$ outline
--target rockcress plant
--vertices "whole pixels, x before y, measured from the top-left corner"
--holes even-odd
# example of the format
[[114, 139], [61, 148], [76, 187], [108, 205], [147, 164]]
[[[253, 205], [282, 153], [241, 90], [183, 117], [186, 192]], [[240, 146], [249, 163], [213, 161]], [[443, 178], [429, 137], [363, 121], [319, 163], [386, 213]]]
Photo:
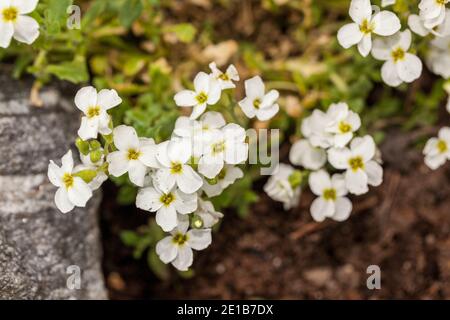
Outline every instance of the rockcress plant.
[[[135, 129], [131, 126], [121, 125], [114, 127], [108, 111], [121, 104], [121, 99], [115, 90], [102, 90], [98, 92], [94, 87], [85, 87], [79, 90], [75, 98], [75, 104], [83, 113], [76, 143], [80, 154], [81, 165], [75, 167], [70, 149], [62, 159], [62, 166], [58, 167], [52, 160], [49, 165], [48, 174], [50, 181], [59, 188], [55, 196], [55, 205], [64, 213], [71, 211], [75, 206], [84, 207], [94, 191], [110, 176], [117, 177], [128, 174], [129, 181], [140, 188], [136, 198], [136, 207], [155, 214], [156, 222], [169, 235], [156, 244], [156, 252], [164, 263], [170, 263], [179, 270], [186, 272], [193, 262], [193, 250], [203, 250], [211, 244], [211, 229], [224, 215], [216, 211], [209, 199], [220, 194], [238, 179], [243, 177], [243, 172], [238, 166], [247, 160], [249, 151], [244, 128], [234, 123], [227, 123], [221, 113], [211, 111], [205, 112], [208, 105], [213, 105], [219, 101], [222, 91], [235, 88], [233, 81], [240, 79], [235, 67], [231, 65], [224, 74], [212, 62], [210, 75], [201, 71], [194, 79], [194, 90], [184, 90], [176, 94], [174, 100], [179, 107], [194, 107], [190, 117], [182, 116], [177, 119], [174, 130], [170, 139], [157, 144], [152, 138], [138, 136]], [[265, 96], [263, 83], [260, 77], [255, 77], [245, 82], [248, 96], [242, 101], [250, 101], [256, 110], [263, 110], [264, 118], [268, 120], [278, 112], [279, 107], [275, 102], [279, 95], [274, 89]]]
[[[104, 89], [98, 92], [94, 87], [86, 87], [79, 90], [75, 98], [75, 105], [83, 113], [76, 143], [82, 164], [75, 166], [71, 149], [62, 158], [60, 167], [51, 160], [48, 169], [49, 180], [58, 188], [55, 194], [55, 204], [63, 214], [69, 212], [75, 207], [83, 207], [101, 185], [110, 177], [128, 176], [131, 183], [140, 188], [135, 201], [138, 208], [155, 214], [155, 221], [167, 235], [156, 244], [156, 253], [163, 262], [185, 272], [193, 264], [193, 250], [199, 251], [208, 247], [212, 242], [211, 230], [224, 215], [216, 211], [210, 199], [217, 196], [245, 174], [239, 166], [247, 161], [249, 152], [245, 129], [236, 123], [227, 123], [222, 113], [206, 110], [218, 103], [224, 90], [234, 89], [240, 78], [236, 68], [232, 64], [223, 73], [213, 61], [210, 65], [211, 73], [199, 72], [193, 80], [193, 90], [182, 90], [174, 96], [175, 105], [184, 108], [193, 108], [190, 117], [181, 116], [177, 119], [170, 139], [157, 143], [150, 137], [139, 137], [132, 126], [120, 125], [114, 126], [109, 111], [123, 102], [116, 91]], [[317, 197], [313, 202], [310, 209], [313, 220], [320, 222], [328, 218], [338, 221], [345, 221], [351, 215], [352, 205], [348, 195], [361, 195], [369, 192], [369, 186], [379, 186], [382, 182], [383, 172], [380, 155], [371, 135], [356, 136], [362, 124], [359, 115], [351, 110], [345, 102], [330, 104], [326, 112], [316, 109], [302, 121], [301, 130], [302, 138], [293, 144], [288, 158], [294, 166], [280, 163], [264, 187], [265, 192], [275, 200], [283, 203], [286, 211], [298, 205], [302, 190], [307, 184]], [[401, 31], [402, 21], [395, 13], [387, 10], [374, 13], [370, 0], [351, 0], [349, 14], [353, 22], [342, 27], [337, 34], [338, 41], [345, 49], [356, 45], [360, 54], [365, 57], [371, 53], [375, 59], [384, 61], [380, 75], [386, 84], [393, 87], [412, 82], [421, 76], [423, 67], [410, 29], [417, 35], [430, 40], [424, 58], [431, 71], [445, 78], [450, 77], [450, 13], [446, 6], [450, 0], [421, 0], [418, 6], [418, 14], [410, 14], [407, 23], [410, 28]], [[12, 38], [30, 45], [39, 37], [39, 24], [27, 15], [36, 8], [38, 0], [4, 0], [0, 5], [0, 47], [9, 47]], [[267, 91], [261, 78], [257, 76], [245, 81], [245, 98], [236, 103], [249, 119], [268, 121], [279, 112], [278, 90]], [[450, 158], [450, 128], [442, 128], [437, 138], [430, 139], [424, 149], [425, 163], [434, 170]], [[395, 4], [396, 0], [382, 0], [383, 7]], [[450, 92], [448, 81], [444, 88]], [[447, 107], [450, 113], [450, 99]]]

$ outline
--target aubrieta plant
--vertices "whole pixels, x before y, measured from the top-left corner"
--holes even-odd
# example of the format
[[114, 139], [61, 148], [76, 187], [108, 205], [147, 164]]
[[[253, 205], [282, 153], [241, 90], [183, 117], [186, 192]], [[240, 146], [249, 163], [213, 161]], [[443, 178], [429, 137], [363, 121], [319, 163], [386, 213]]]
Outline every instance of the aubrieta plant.
[[[109, 179], [120, 186], [118, 202], [135, 205], [149, 216], [149, 224], [136, 231], [124, 231], [121, 236], [124, 243], [135, 248], [134, 256], [139, 257], [148, 249], [148, 263], [159, 277], [167, 278], [166, 263], [181, 271], [191, 270], [193, 251], [205, 250], [212, 242], [212, 231], [217, 229], [226, 209], [232, 208], [241, 215], [259, 198], [251, 188], [258, 175], [259, 165], [249, 164], [253, 146], [247, 130], [280, 129], [280, 145], [290, 140], [289, 163], [279, 163], [264, 186], [264, 191], [288, 210], [296, 207], [307, 186], [316, 197], [310, 207], [310, 215], [317, 223], [329, 219], [342, 222], [351, 216], [353, 199], [383, 182], [382, 156], [376, 145], [383, 139], [384, 132], [370, 127], [377, 120], [401, 116], [407, 129], [435, 122], [438, 103], [450, 92], [450, 0], [377, 0], [321, 1], [306, 2], [300, 6], [286, 1], [287, 10], [302, 12], [301, 26], [288, 33], [300, 49], [301, 58], [288, 56], [272, 62], [248, 43], [239, 44], [239, 50], [233, 51], [239, 63], [226, 65], [232, 54], [221, 60], [210, 57], [196, 60], [201, 66], [209, 62], [209, 71], [199, 72], [190, 84], [183, 78], [197, 68], [191, 56], [172, 49], [169, 44], [189, 44], [196, 39], [216, 54], [225, 47], [214, 46], [216, 39], [209, 26], [202, 29], [198, 25], [166, 19], [164, 15], [171, 7], [171, 1], [145, 0], [81, 0], [80, 4], [86, 11], [77, 28], [66, 28], [67, 8], [75, 3], [70, 0], [0, 0], [0, 48], [0, 59], [15, 58], [14, 76], [27, 71], [36, 77], [33, 93], [54, 77], [77, 84], [93, 83], [77, 92], [74, 105], [81, 113], [76, 156], [71, 149], [62, 157], [60, 165], [50, 160], [48, 178], [56, 187], [55, 202], [60, 212], [67, 213], [78, 207], [84, 207], [97, 189]], [[425, 144], [425, 164], [433, 170], [450, 160], [450, 127], [445, 127]], [[412, 101], [413, 111], [405, 116], [402, 99], [408, 85], [420, 78], [426, 69], [445, 80], [435, 81], [430, 94], [418, 92]], [[368, 109], [369, 95], [381, 81], [387, 84]], [[348, 23], [327, 22], [328, 17], [346, 16], [348, 10]], [[278, 10], [275, 4], [268, 0], [263, 10]], [[304, 30], [318, 30], [311, 36]], [[239, 73], [247, 78], [242, 85]], [[450, 98], [446, 107], [450, 113]]]

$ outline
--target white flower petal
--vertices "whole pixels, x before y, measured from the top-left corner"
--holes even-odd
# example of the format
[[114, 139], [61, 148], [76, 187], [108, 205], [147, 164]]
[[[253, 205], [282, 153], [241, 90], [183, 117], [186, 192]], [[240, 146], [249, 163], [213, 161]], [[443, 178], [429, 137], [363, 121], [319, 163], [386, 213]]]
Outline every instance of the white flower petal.
[[344, 197], [340, 197], [336, 199], [335, 206], [336, 210], [335, 213], [331, 218], [336, 221], [344, 221], [348, 219], [352, 210], [352, 204], [350, 200], [348, 198]]
[[365, 170], [367, 174], [368, 178], [368, 184], [376, 187], [377, 186], [381, 185], [381, 184], [383, 180], [383, 171], [382, 167], [376, 162], [374, 161], [370, 161], [365, 164]]
[[430, 31], [426, 28], [425, 27], [422, 20], [418, 15], [413, 14], [408, 17], [408, 25], [411, 30], [415, 33], [423, 37], [427, 36], [428, 35]]
[[9, 47], [11, 41], [14, 34], [14, 27], [12, 22], [4, 22], [3, 19], [0, 19], [0, 47], [5, 48]]
[[331, 180], [329, 175], [325, 170], [321, 170], [316, 172], [312, 172], [309, 177], [309, 185], [313, 193], [318, 196], [322, 196], [325, 189], [329, 189], [332, 187], [331, 182]]
[[97, 103], [97, 91], [94, 87], [90, 86], [86, 87], [84, 87], [79, 90], [76, 95], [74, 100], [75, 100], [76, 107], [86, 114], [88, 107], [95, 106]]
[[199, 72], [194, 79], [194, 85], [196, 93], [200, 93], [202, 92], [206, 94], [208, 94], [210, 87], [210, 79], [209, 75], [204, 72]]
[[325, 218], [334, 216], [335, 210], [335, 205], [333, 201], [327, 201], [325, 200], [321, 197], [315, 199], [312, 203], [310, 210], [312, 218], [317, 222], [321, 222], [325, 220]]
[[172, 236], [168, 236], [160, 240], [156, 245], [156, 252], [162, 262], [167, 263], [165, 264], [172, 262], [176, 257], [178, 253], [178, 249], [177, 245], [174, 244]]
[[179, 92], [173, 97], [177, 106], [184, 107], [190, 107], [195, 106], [198, 102], [196, 98], [197, 95], [195, 91], [189, 90], [184, 90]]
[[30, 13], [35, 10], [39, 0], [11, 0], [11, 6], [18, 8], [19, 14], [26, 14]]
[[174, 206], [177, 212], [184, 215], [184, 214], [188, 214], [193, 212], [197, 210], [198, 204], [198, 195], [195, 193], [190, 194], [184, 193], [180, 190], [176, 190], [175, 193], [175, 197]]
[[187, 193], [193, 193], [200, 189], [203, 183], [203, 181], [197, 173], [188, 165], [183, 165], [182, 167], [182, 171], [181, 175], [177, 176], [177, 182], [178, 186], [182, 192]]
[[165, 193], [167, 193], [174, 187], [176, 182], [176, 178], [174, 174], [171, 173], [171, 169], [169, 168], [161, 168], [163, 169], [158, 169], [153, 175], [153, 182], [158, 188], [159, 189]]
[[265, 87], [261, 77], [257, 76], [254, 77], [249, 79], [245, 81], [245, 88], [246, 96], [252, 100], [252, 101], [256, 98], [262, 99], [264, 96], [265, 91]]
[[372, 15], [372, 9], [370, 0], [352, 0], [350, 6], [349, 10], [349, 14], [353, 21], [359, 24], [361, 24], [364, 20], [365, 19], [370, 20], [370, 19]]
[[203, 250], [209, 246], [211, 244], [212, 240], [211, 233], [211, 229], [194, 229], [187, 232], [187, 245], [196, 250]]
[[129, 162], [128, 172], [130, 181], [134, 184], [138, 186], [143, 187], [144, 185], [144, 181], [147, 170], [146, 166], [139, 161], [135, 160]]
[[372, 42], [371, 35], [369, 34], [365, 35], [364, 35], [361, 40], [358, 44], [358, 50], [363, 57], [366, 57], [370, 52], [372, 48]]
[[122, 176], [124, 174], [128, 171], [129, 165], [129, 161], [127, 158], [127, 153], [124, 151], [117, 151], [110, 153], [107, 157], [107, 162], [109, 163], [108, 170], [110, 174], [116, 177]]
[[73, 179], [73, 183], [72, 187], [68, 189], [68, 197], [69, 199], [75, 206], [84, 207], [89, 199], [92, 197], [92, 191], [89, 187], [87, 183], [83, 181], [80, 177], [74, 177]]
[[62, 179], [64, 173], [61, 169], [61, 168], [56, 165], [51, 159], [48, 168], [48, 177], [51, 183], [55, 186], [59, 187], [63, 186]]
[[158, 192], [155, 188], [151, 187], [146, 187], [148, 188], [141, 188], [138, 193], [136, 199], [136, 207], [147, 211], [155, 211], [160, 209], [162, 205], [160, 201], [161, 193]]
[[253, 104], [253, 100], [250, 98], [246, 97], [238, 103], [245, 115], [250, 119], [254, 118], [256, 114], [256, 109]]
[[393, 12], [387, 11], [382, 11], [373, 16], [372, 21], [375, 25], [373, 33], [383, 36], [389, 36], [394, 34], [400, 30], [401, 24], [399, 19]]
[[98, 128], [99, 130], [98, 123], [98, 119], [88, 119], [88, 118], [84, 116], [82, 118], [80, 127], [77, 133], [80, 138], [85, 141], [91, 139], [96, 139], [98, 135]]
[[368, 179], [367, 175], [364, 171], [360, 169], [356, 171], [350, 169], [346, 171], [345, 176], [347, 189], [348, 189], [350, 193], [357, 195], [361, 195], [367, 193], [369, 189], [368, 188]]
[[72, 152], [71, 150], [68, 150], [66, 154], [62, 157], [62, 164], [61, 168], [64, 173], [68, 173], [72, 172], [74, 165], [73, 159]]
[[119, 96], [116, 90], [112, 89], [111, 90], [105, 89], [103, 89], [98, 93], [97, 104], [103, 108], [104, 110], [108, 110], [122, 103], [122, 99]]
[[275, 104], [270, 107], [262, 109], [258, 109], [256, 112], [256, 117], [257, 117], [259, 121], [267, 121], [273, 117], [277, 114], [279, 110], [279, 105], [277, 104]]
[[156, 222], [165, 232], [169, 232], [173, 230], [177, 225], [177, 214], [175, 208], [172, 206], [163, 206], [157, 211], [156, 216]]
[[365, 136], [356, 138], [352, 141], [351, 146], [352, 154], [357, 156], [361, 156], [363, 158], [364, 162], [366, 162], [370, 160], [374, 157], [376, 150], [376, 146], [374, 141], [372, 137], [368, 135]]
[[56, 206], [62, 213], [66, 213], [72, 210], [75, 206], [69, 199], [68, 196], [67, 192], [65, 188], [59, 188], [56, 192], [55, 194], [55, 198], [54, 198]]
[[422, 63], [420, 59], [416, 56], [407, 52], [405, 55], [405, 59], [397, 62], [396, 67], [399, 78], [408, 83], [412, 82], [420, 77], [422, 70]]
[[36, 20], [28, 16], [19, 15], [15, 21], [14, 30], [14, 37], [17, 41], [25, 43], [29, 45], [33, 43], [39, 36], [39, 25]]
[[333, 167], [337, 169], [347, 169], [349, 166], [348, 161], [351, 157], [351, 153], [349, 149], [347, 148], [332, 148], [328, 150], [328, 160]]
[[193, 262], [193, 253], [191, 248], [186, 245], [185, 245], [178, 247], [178, 254], [175, 260], [172, 261], [172, 265], [176, 268], [181, 271], [187, 271], [192, 264]]
[[398, 74], [396, 65], [393, 60], [389, 60], [383, 64], [381, 71], [381, 75], [384, 82], [388, 85], [392, 87], [396, 87], [403, 83]]
[[201, 115], [203, 114], [206, 109], [207, 106], [206, 103], [202, 103], [204, 104], [199, 104], [195, 105], [190, 116], [190, 119], [193, 120], [197, 119]]
[[113, 130], [113, 137], [114, 143], [117, 148], [122, 151], [127, 151], [130, 149], [134, 149], [137, 151], [139, 148], [139, 139], [135, 130], [132, 126], [120, 125]]
[[360, 30], [360, 28], [358, 24], [354, 23], [350, 23], [345, 25], [339, 29], [337, 36], [339, 44], [346, 49], [350, 48], [352, 46], [357, 44], [361, 41], [363, 37], [363, 33]]

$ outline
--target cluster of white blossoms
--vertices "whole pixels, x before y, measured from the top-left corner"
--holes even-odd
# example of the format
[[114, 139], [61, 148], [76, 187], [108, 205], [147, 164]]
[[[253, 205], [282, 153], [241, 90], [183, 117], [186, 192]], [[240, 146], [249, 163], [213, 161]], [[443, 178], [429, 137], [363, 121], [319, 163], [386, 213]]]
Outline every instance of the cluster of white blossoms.
[[[449, 37], [450, 33], [450, 16], [446, 5], [450, 0], [421, 0], [418, 6], [419, 14], [411, 14], [408, 18], [408, 29], [401, 31], [401, 22], [395, 13], [386, 10], [373, 14], [377, 8], [372, 6], [370, 0], [351, 0], [349, 12], [350, 16], [354, 22], [343, 26], [339, 31], [337, 36], [339, 42], [345, 49], [357, 44], [360, 53], [365, 57], [371, 52], [374, 58], [385, 62], [382, 67], [381, 74], [383, 80], [388, 86], [396, 87], [403, 83], [411, 83], [420, 77], [423, 67], [421, 60], [414, 54], [410, 52], [412, 41], [412, 35], [409, 29], [418, 35], [423, 37], [431, 34], [436, 38], [430, 41], [430, 47], [426, 60], [431, 70], [438, 75], [449, 75], [450, 71]], [[395, 1], [382, 1], [382, 7], [394, 4]], [[372, 43], [372, 34], [377, 36]]]
[[[346, 220], [350, 216], [352, 205], [346, 194], [361, 195], [369, 191], [369, 185], [378, 187], [382, 182], [383, 170], [377, 157], [377, 149], [372, 136], [354, 137], [361, 125], [360, 117], [354, 112], [350, 110], [347, 104], [342, 102], [330, 105], [326, 113], [317, 109], [308, 117], [303, 120], [301, 130], [304, 138], [294, 143], [290, 151], [289, 158], [291, 163], [303, 169], [298, 169], [286, 164], [281, 164], [277, 170], [264, 187], [266, 193], [274, 199], [284, 203], [285, 209], [289, 209], [298, 204], [303, 180], [309, 175], [308, 181], [311, 191], [318, 197], [311, 205], [311, 214], [314, 220], [320, 222], [328, 218], [338, 221]], [[332, 166], [334, 174], [330, 175], [326, 168], [327, 162]]]
[[[224, 216], [215, 210], [210, 198], [218, 196], [238, 179], [243, 177], [243, 171], [238, 167], [248, 159], [248, 148], [245, 129], [234, 123], [227, 123], [222, 113], [205, 110], [219, 101], [223, 90], [235, 88], [235, 82], [240, 79], [236, 69], [232, 64], [223, 74], [212, 62], [210, 75], [201, 71], [194, 79], [194, 90], [184, 90], [176, 94], [174, 98], [176, 105], [184, 107], [194, 107], [190, 117], [182, 116], [177, 119], [173, 132], [169, 140], [156, 143], [152, 138], [139, 137], [134, 127], [123, 125], [114, 126], [108, 111], [123, 102], [115, 90], [97, 90], [92, 87], [85, 87], [79, 90], [75, 98], [75, 105], [83, 113], [76, 143], [82, 164], [75, 166], [71, 150], [63, 157], [61, 167], [50, 161], [48, 175], [51, 183], [58, 187], [55, 197], [56, 205], [63, 214], [70, 211], [75, 207], [84, 207], [93, 194], [109, 176], [119, 177], [127, 173], [131, 183], [139, 187], [135, 203], [138, 208], [155, 214], [156, 223], [169, 235], [157, 244], [156, 251], [161, 260], [185, 272], [193, 262], [193, 250], [203, 250], [211, 244], [211, 228]], [[255, 77], [245, 82], [246, 97], [238, 103], [244, 114], [251, 118], [256, 117], [260, 120], [268, 120], [278, 112], [279, 108], [276, 103], [279, 93], [274, 90], [265, 93], [265, 87], [260, 77]]]
[[13, 38], [22, 43], [31, 44], [39, 37], [39, 25], [36, 20], [26, 15], [34, 11], [38, 3], [38, 0], [0, 0], [0, 48], [8, 48]]

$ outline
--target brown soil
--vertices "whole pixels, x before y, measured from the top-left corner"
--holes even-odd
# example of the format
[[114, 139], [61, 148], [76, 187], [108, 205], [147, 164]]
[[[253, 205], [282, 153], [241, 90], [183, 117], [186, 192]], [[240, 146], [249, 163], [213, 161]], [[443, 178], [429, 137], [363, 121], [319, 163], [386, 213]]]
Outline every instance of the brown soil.
[[[350, 219], [344, 223], [326, 222], [318, 225], [312, 221], [308, 210], [313, 196], [307, 192], [302, 195], [300, 207], [289, 212], [284, 212], [281, 206], [262, 194], [260, 202], [254, 206], [250, 216], [244, 221], [231, 212], [226, 213], [220, 232], [213, 235], [213, 243], [208, 249], [197, 254], [194, 265], [196, 276], [188, 280], [182, 279], [174, 273], [170, 281], [162, 282], [156, 279], [149, 270], [144, 259], [137, 261], [131, 257], [131, 249], [125, 247], [118, 237], [120, 230], [132, 228], [145, 223], [147, 216], [130, 208], [121, 208], [114, 205], [114, 188], [108, 186], [102, 212], [102, 223], [104, 242], [104, 268], [111, 299], [177, 298], [248, 299], [254, 298], [281, 299], [361, 299], [396, 298], [441, 299], [450, 297], [450, 165], [433, 172], [423, 165], [420, 150], [409, 145], [408, 134], [391, 132], [383, 147], [385, 162], [385, 176], [383, 185], [365, 196], [354, 199], [355, 208]], [[370, 290], [366, 288], [367, 270], [368, 265], [378, 265], [381, 269], [381, 290]]]

